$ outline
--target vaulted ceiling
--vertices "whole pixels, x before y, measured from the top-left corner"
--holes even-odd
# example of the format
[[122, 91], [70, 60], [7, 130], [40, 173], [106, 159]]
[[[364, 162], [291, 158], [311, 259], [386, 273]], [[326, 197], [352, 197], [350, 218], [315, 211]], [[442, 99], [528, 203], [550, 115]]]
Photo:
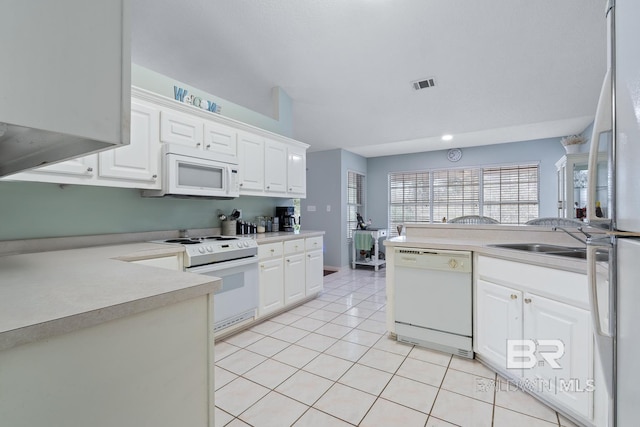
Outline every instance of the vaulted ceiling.
[[[606, 61], [605, 0], [165, 0], [133, 0], [132, 62], [268, 116], [273, 116], [272, 87], [280, 87], [292, 98], [294, 137], [311, 145], [310, 151], [342, 148], [367, 157], [553, 137], [581, 132], [593, 119]], [[436, 86], [416, 91], [411, 82], [433, 77]], [[455, 136], [449, 143], [441, 140], [443, 133]]]

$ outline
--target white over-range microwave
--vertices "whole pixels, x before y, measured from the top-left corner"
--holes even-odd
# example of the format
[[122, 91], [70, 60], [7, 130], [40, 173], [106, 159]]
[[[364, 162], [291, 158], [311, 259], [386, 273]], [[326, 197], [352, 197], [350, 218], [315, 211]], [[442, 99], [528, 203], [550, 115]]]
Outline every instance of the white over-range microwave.
[[143, 190], [142, 195], [146, 197], [163, 197], [167, 196], [180, 197], [200, 197], [205, 198], [228, 199], [239, 197], [239, 187], [238, 164], [232, 163], [227, 160], [221, 161], [216, 153], [182, 145], [164, 143], [162, 149], [162, 188], [158, 190]]

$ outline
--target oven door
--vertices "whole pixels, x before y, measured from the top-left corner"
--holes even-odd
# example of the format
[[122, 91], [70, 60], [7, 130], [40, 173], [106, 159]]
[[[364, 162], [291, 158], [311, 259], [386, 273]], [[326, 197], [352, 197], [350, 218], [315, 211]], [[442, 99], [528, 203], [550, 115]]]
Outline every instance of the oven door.
[[217, 332], [246, 320], [255, 318], [259, 300], [258, 275], [258, 259], [256, 255], [252, 257], [189, 268], [184, 271], [222, 278], [222, 288], [214, 294], [214, 331]]

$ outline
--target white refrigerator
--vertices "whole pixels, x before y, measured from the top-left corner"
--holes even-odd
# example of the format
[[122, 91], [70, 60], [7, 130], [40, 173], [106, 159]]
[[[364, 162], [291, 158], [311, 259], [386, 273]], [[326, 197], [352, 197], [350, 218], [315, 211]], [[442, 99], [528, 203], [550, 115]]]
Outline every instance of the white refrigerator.
[[[612, 402], [609, 425], [624, 427], [640, 425], [640, 395], [638, 391], [640, 382], [640, 0], [610, 0], [607, 9], [608, 32], [609, 36], [608, 69], [602, 89], [595, 120], [591, 142], [587, 220], [591, 224], [599, 225], [609, 231], [606, 239], [591, 239], [588, 256], [594, 336], [606, 379], [606, 385]], [[598, 151], [609, 152], [608, 183], [608, 196], [605, 202], [604, 218], [597, 217], [596, 202], [602, 195], [598, 182], [596, 166]], [[608, 277], [601, 275], [602, 263], [596, 260], [596, 249], [609, 251]]]

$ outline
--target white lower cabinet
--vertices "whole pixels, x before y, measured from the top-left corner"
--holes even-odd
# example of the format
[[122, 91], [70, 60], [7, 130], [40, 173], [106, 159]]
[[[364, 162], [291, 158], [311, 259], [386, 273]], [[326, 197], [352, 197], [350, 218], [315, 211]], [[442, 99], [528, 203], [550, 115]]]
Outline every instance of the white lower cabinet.
[[[476, 264], [474, 349], [478, 356], [498, 369], [499, 373], [527, 388], [534, 393], [566, 410], [571, 415], [595, 422], [596, 413], [606, 413], [606, 399], [600, 398], [605, 389], [603, 384], [594, 384], [597, 366], [594, 362], [594, 348], [590, 315], [588, 308], [588, 292], [586, 275], [499, 259], [479, 256]], [[508, 340], [524, 340], [520, 346], [508, 345]]]
[[323, 287], [323, 255], [322, 250], [306, 251], [306, 266], [305, 270], [306, 278], [306, 295], [322, 291]]
[[305, 297], [306, 293], [306, 277], [305, 270], [306, 266], [304, 250], [305, 246], [304, 239], [284, 241], [284, 282], [285, 304], [293, 303]]
[[282, 243], [278, 242], [259, 246], [259, 301], [258, 316], [264, 316], [280, 309], [284, 307], [284, 274], [282, 252]]

